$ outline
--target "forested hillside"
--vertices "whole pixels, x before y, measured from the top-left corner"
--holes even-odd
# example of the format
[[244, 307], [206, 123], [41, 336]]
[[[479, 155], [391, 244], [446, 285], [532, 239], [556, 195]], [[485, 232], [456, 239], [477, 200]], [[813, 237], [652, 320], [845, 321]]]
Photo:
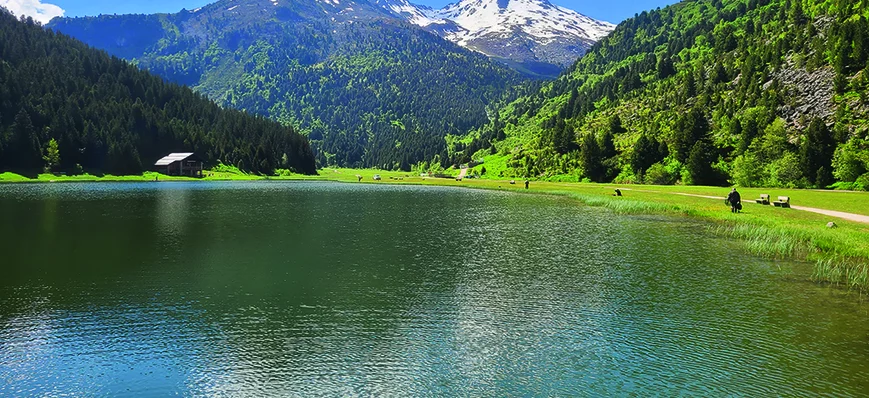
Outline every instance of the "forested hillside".
[[533, 95], [517, 99], [492, 117], [487, 125], [463, 137], [449, 137], [450, 161], [457, 163], [486, 156], [488, 172], [505, 176], [536, 176], [553, 179], [669, 184], [734, 184], [752, 186], [827, 187], [869, 189], [869, 104], [866, 93], [869, 82], [869, 27], [866, 2], [850, 0], [687, 0], [672, 6], [640, 14], [620, 24], [612, 34], [598, 43], [566, 73]]
[[48, 27], [64, 32], [178, 83], [188, 85], [225, 106], [250, 111], [300, 128], [311, 140], [321, 166], [330, 165], [408, 169], [413, 163], [445, 154], [445, 134], [463, 134], [488, 122], [486, 108], [511, 88], [524, 80], [516, 72], [492, 61], [484, 55], [467, 50], [396, 18], [380, 7], [365, 1], [345, 3], [310, 0], [279, 1], [263, 0], [223, 0], [194, 11], [183, 11], [177, 14], [104, 16], [89, 18], [55, 19]]
[[233, 110], [225, 110], [190, 89], [171, 83], [69, 37], [47, 31], [31, 20], [16, 20], [10, 13], [0, 12], [0, 170], [33, 172], [48, 168], [56, 171], [79, 172], [83, 170], [121, 174], [137, 173], [150, 169], [155, 161], [170, 152], [195, 151], [213, 165], [220, 161], [236, 165], [250, 171], [269, 174], [280, 168], [303, 173], [315, 173], [313, 154], [305, 137], [278, 123]]

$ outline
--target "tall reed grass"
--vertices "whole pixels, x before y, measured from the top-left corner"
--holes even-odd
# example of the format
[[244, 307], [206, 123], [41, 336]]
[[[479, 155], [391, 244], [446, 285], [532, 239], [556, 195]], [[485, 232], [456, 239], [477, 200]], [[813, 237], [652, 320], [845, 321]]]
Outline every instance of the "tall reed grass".
[[687, 215], [691, 212], [684, 209], [677, 205], [670, 204], [629, 199], [622, 197], [612, 197], [596, 195], [589, 195], [572, 192], [560, 191], [554, 191], [552, 194], [569, 197], [582, 203], [589, 206], [604, 207], [609, 209], [618, 214], [656, 214], [675, 213]]
[[857, 260], [832, 256], [816, 260], [812, 277], [815, 282], [827, 282], [837, 286], [842, 285], [850, 290], [852, 289], [863, 291], [869, 290], [869, 264]]
[[[712, 229], [714, 233], [735, 238], [744, 241], [747, 249], [751, 253], [762, 257], [783, 259], [792, 258], [812, 260], [816, 262], [811, 279], [816, 282], [824, 282], [854, 290], [869, 291], [869, 262], [863, 257], [848, 257], [835, 254], [835, 245], [832, 246], [821, 237], [811, 235], [803, 230], [791, 228], [787, 225], [764, 225], [728, 222], [716, 224]], [[677, 205], [595, 195], [588, 195], [571, 192], [551, 192], [557, 195], [567, 196], [590, 206], [598, 206], [607, 208], [618, 214], [675, 214], [692, 215], [696, 212], [689, 208], [684, 208]]]
[[720, 225], [715, 227], [716, 232], [743, 240], [748, 250], [755, 255], [772, 258], [804, 258], [815, 261], [811, 278], [815, 282], [823, 282], [846, 287], [850, 290], [869, 291], [869, 265], [865, 258], [849, 257], [836, 254], [819, 246], [812, 237], [798, 231], [790, 230], [785, 227], [738, 224], [736, 225]]

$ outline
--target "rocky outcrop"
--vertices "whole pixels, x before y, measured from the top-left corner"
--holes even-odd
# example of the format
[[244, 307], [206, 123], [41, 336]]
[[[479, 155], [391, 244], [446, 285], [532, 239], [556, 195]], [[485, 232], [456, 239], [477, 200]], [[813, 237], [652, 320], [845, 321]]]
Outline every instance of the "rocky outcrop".
[[[813, 118], [821, 118], [829, 124], [833, 122], [833, 118], [836, 106], [833, 100], [834, 92], [832, 83], [836, 73], [829, 66], [810, 71], [802, 67], [798, 67], [791, 59], [789, 62], [773, 74], [773, 79], [781, 84], [786, 94], [786, 104], [779, 107], [778, 112], [789, 124], [798, 128], [805, 127]], [[766, 85], [772, 84], [772, 80]]]

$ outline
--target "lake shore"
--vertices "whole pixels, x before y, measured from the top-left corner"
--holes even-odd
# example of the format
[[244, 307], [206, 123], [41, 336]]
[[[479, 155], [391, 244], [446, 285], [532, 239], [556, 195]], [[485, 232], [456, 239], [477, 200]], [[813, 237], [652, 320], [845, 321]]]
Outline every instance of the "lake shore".
[[[43, 174], [34, 179], [11, 173], [0, 173], [0, 183], [44, 182], [187, 181], [319, 180], [358, 183], [360, 175], [363, 183], [381, 183], [447, 186], [566, 196], [586, 205], [604, 207], [621, 214], [670, 214], [687, 216], [713, 221], [717, 233], [743, 240], [752, 253], [771, 258], [789, 258], [814, 262], [813, 280], [820, 282], [830, 283], [861, 291], [869, 290], [869, 224], [810, 212], [755, 204], [753, 200], [763, 194], [769, 194], [774, 201], [777, 196], [790, 196], [792, 204], [835, 211], [865, 215], [869, 193], [771, 188], [740, 188], [744, 205], [742, 213], [732, 214], [722, 200], [730, 189], [720, 187], [628, 185], [531, 181], [528, 191], [521, 180], [512, 185], [506, 180], [486, 179], [456, 179], [424, 177], [406, 172], [330, 168], [321, 170], [317, 176], [295, 175], [271, 177], [234, 173], [214, 172], [201, 179], [168, 176], [151, 172], [138, 176], [56, 176]], [[623, 196], [614, 196], [615, 189], [621, 189]], [[834, 222], [837, 226], [829, 229], [828, 222]], [[380, 182], [373, 179], [375, 174], [380, 174]]]

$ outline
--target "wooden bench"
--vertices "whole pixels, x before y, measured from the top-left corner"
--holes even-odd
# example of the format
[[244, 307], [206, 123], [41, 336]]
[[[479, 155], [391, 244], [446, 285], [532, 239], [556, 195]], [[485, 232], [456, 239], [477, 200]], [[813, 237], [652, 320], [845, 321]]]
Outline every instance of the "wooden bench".
[[787, 196], [779, 196], [777, 201], [773, 202], [774, 207], [790, 208], [789, 197]]
[[761, 194], [759, 199], [755, 199], [756, 203], [759, 204], [765, 205], [769, 205], [770, 203], [769, 195], [767, 194]]

